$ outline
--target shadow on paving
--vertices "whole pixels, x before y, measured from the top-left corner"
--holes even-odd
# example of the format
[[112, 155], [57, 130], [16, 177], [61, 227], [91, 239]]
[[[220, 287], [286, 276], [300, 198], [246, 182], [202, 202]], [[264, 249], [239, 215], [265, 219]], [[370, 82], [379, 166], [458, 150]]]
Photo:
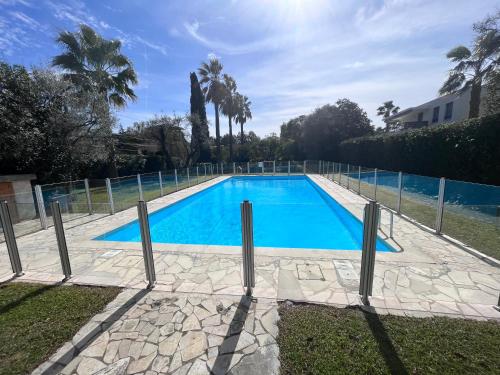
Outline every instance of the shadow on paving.
[[226, 374], [230, 369], [234, 353], [236, 348], [253, 300], [253, 297], [243, 295], [240, 300], [233, 318], [229, 326], [229, 328], [222, 343], [219, 348], [219, 352], [212, 369], [212, 374]]
[[377, 342], [379, 350], [382, 355], [387, 366], [392, 374], [408, 374], [408, 372], [398, 355], [396, 350], [383, 324], [380, 320], [378, 314], [361, 309], [369, 326], [373, 336]]

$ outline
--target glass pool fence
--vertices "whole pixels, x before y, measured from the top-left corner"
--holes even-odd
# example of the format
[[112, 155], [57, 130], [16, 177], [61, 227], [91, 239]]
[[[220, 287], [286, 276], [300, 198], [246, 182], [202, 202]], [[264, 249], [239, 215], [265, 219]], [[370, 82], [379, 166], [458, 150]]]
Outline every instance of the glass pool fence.
[[320, 173], [327, 178], [352, 191], [365, 197], [376, 201], [393, 211], [422, 225], [439, 234], [444, 234], [488, 255], [500, 260], [500, 187], [441, 178], [438, 178], [371, 168], [343, 163], [321, 161]]

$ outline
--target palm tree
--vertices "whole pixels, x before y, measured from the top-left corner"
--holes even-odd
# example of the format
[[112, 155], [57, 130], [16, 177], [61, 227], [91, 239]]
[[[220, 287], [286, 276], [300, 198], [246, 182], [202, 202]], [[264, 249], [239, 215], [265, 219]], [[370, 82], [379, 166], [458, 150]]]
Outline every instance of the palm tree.
[[448, 59], [458, 64], [454, 68], [450, 70], [449, 75], [439, 91], [440, 95], [467, 91], [465, 90], [471, 89], [469, 108], [469, 118], [474, 118], [479, 116], [481, 100], [481, 89], [483, 81], [487, 82], [493, 77], [494, 73], [500, 65], [500, 35], [497, 24], [500, 19], [500, 11], [494, 16], [488, 17], [482, 22], [474, 24], [473, 28], [477, 35], [474, 41], [472, 50], [462, 45], [456, 47], [450, 50], [446, 55]]
[[223, 69], [223, 66], [217, 58], [213, 57], [209, 61], [208, 63], [202, 61], [201, 67], [197, 70], [201, 78], [200, 83], [202, 86], [206, 102], [212, 102], [214, 106], [215, 117], [216, 137], [217, 160], [221, 161], [220, 125], [219, 122], [219, 109], [223, 98], [224, 90], [223, 84], [221, 80], [221, 73]]
[[248, 99], [248, 97], [237, 93], [237, 111], [236, 115], [235, 122], [240, 124], [241, 128], [240, 137], [241, 138], [240, 143], [243, 144], [244, 142], [244, 125], [248, 119], [252, 119], [252, 114], [250, 109], [251, 103]]
[[389, 131], [391, 127], [391, 122], [387, 118], [399, 112], [400, 108], [399, 106], [395, 106], [392, 100], [391, 101], [387, 101], [383, 103], [383, 105], [377, 108], [377, 116], [383, 116], [383, 120], [386, 124], [386, 131]]
[[106, 40], [89, 26], [82, 24], [77, 32], [61, 31], [55, 40], [67, 51], [53, 58], [52, 65], [63, 68], [67, 73], [63, 76], [85, 90], [94, 90], [101, 95], [110, 103], [117, 107], [125, 107], [127, 99], [136, 100], [136, 95], [129, 85], [138, 83], [137, 76], [129, 59], [124, 55], [120, 53], [121, 45], [120, 40]]
[[232, 120], [237, 114], [238, 107], [238, 103], [237, 98], [239, 94], [237, 92], [237, 86], [235, 80], [230, 76], [224, 73], [223, 77], [224, 83], [224, 93], [221, 110], [224, 115], [228, 117], [229, 133], [229, 158], [231, 162], [233, 159], [233, 147], [232, 124]]

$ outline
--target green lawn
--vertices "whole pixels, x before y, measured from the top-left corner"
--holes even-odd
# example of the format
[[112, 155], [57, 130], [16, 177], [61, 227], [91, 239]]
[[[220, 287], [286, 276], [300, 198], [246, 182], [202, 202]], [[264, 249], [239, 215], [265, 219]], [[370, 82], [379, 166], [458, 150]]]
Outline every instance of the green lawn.
[[49, 358], [62, 344], [71, 339], [78, 330], [94, 315], [102, 310], [106, 304], [113, 300], [119, 292], [119, 288], [88, 287], [78, 286], [60, 286], [19, 283], [10, 283], [0, 287], [0, 375], [28, 373]]
[[484, 322], [445, 318], [413, 318], [365, 313], [358, 309], [339, 309], [327, 306], [297, 305], [288, 308], [282, 305], [280, 309], [279, 333], [278, 340], [282, 374], [457, 374], [498, 374], [500, 370], [500, 322]]
[[[492, 257], [500, 260], [500, 227], [491, 222], [479, 219], [478, 216], [468, 215], [465, 209], [463, 214], [458, 212], [449, 210], [445, 205], [442, 233], [458, 240]], [[401, 213], [431, 228], [435, 228], [436, 214], [436, 205], [431, 205], [428, 201], [420, 200], [415, 196], [411, 196], [403, 195], [401, 202]], [[378, 186], [377, 191], [377, 201], [382, 204], [396, 210], [397, 195], [393, 190]], [[361, 194], [372, 199], [374, 198], [373, 185], [361, 183], [360, 188]], [[350, 178], [350, 189], [357, 192], [358, 186], [358, 180]], [[347, 177], [342, 175], [342, 185], [346, 186]], [[395, 226], [395, 234], [397, 230]]]

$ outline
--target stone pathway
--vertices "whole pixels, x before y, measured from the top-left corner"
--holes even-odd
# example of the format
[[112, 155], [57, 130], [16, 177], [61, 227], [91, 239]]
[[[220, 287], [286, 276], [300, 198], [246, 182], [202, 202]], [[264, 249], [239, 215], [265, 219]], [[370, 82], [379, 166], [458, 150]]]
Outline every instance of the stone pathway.
[[126, 289], [100, 314], [96, 316], [77, 334], [73, 340], [62, 347], [51, 359], [32, 373], [58, 373], [66, 375], [113, 374], [177, 374], [275, 374], [279, 373], [278, 348], [275, 339], [278, 332], [277, 324], [278, 316], [276, 301], [254, 300], [245, 296], [238, 298], [233, 296], [221, 297], [194, 295], [187, 296], [155, 291], [148, 292]]

